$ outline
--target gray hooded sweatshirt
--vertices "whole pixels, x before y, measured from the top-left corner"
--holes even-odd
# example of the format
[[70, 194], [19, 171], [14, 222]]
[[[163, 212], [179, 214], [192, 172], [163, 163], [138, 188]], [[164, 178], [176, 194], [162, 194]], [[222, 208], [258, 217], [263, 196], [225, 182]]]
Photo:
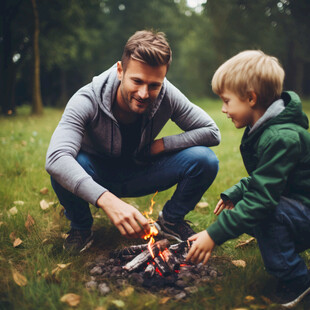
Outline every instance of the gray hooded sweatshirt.
[[[107, 156], [118, 159], [121, 155], [122, 138], [119, 125], [112, 112], [112, 107], [120, 82], [117, 76], [117, 66], [115, 65], [108, 70], [93, 78], [92, 82], [78, 90], [68, 102], [61, 119], [51, 139], [46, 158], [46, 171], [62, 186], [77, 196], [94, 205], [98, 199], [107, 189], [103, 187], [92, 179], [79, 164], [75, 159], [80, 150], [84, 151], [97, 156]], [[178, 151], [193, 146], [214, 146], [220, 143], [220, 131], [210, 116], [200, 108], [192, 103], [175, 87], [165, 78], [159, 95], [148, 111], [143, 116], [141, 132], [141, 139], [138, 147], [134, 154], [135, 159], [147, 159], [149, 154], [149, 147], [169, 119], [173, 121], [184, 131], [180, 134], [163, 137], [165, 152]]]

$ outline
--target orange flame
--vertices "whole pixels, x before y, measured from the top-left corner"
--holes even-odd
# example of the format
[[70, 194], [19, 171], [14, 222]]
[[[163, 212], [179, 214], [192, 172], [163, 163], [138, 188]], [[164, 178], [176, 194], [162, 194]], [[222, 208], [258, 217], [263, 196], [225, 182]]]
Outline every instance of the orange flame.
[[153, 212], [153, 207], [155, 203], [154, 198], [157, 195], [158, 191], [156, 191], [156, 192], [151, 199], [151, 205], [148, 213], [147, 211], [142, 214], [145, 215], [149, 222], [150, 226], [150, 230], [149, 234], [145, 235], [144, 238], [145, 240], [150, 239], [150, 240], [148, 243], [148, 249], [152, 256], [153, 259], [155, 257], [153, 252], [151, 248], [152, 244], [156, 243], [153, 236], [156, 236], [158, 233], [158, 231], [154, 224], [154, 220], [153, 220], [148, 216], [151, 215]]

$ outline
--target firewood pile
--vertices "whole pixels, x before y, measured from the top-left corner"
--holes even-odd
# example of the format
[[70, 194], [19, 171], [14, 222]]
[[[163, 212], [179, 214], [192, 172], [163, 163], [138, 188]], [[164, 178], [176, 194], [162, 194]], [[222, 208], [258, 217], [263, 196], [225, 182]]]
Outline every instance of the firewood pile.
[[115, 250], [110, 253], [110, 258], [99, 257], [90, 266], [91, 281], [86, 283], [86, 287], [94, 289], [97, 288], [102, 295], [108, 294], [110, 290], [109, 287], [112, 283], [119, 287], [123, 287], [130, 284], [143, 287], [154, 291], [161, 291], [178, 299], [184, 298], [189, 294], [197, 292], [199, 285], [203, 285], [222, 275], [214, 266], [201, 264], [195, 265], [185, 261], [186, 256], [190, 247], [190, 243], [184, 241], [176, 244], [171, 244], [167, 239], [163, 239], [151, 244], [147, 244], [135, 245], [120, 249]]

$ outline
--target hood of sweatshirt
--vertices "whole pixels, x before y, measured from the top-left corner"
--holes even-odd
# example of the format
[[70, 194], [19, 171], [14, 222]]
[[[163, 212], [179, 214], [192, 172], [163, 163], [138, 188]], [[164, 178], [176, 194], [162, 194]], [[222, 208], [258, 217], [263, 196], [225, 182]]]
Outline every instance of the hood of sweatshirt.
[[247, 143], [253, 140], [251, 139], [256, 139], [266, 128], [272, 125], [289, 123], [293, 123], [298, 125], [306, 129], [310, 128], [308, 119], [306, 115], [302, 110], [302, 106], [301, 101], [298, 95], [295, 92], [289, 91], [287, 92], [282, 92], [281, 99], [273, 103], [262, 117], [258, 121], [252, 128], [249, 127], [244, 131], [243, 142], [245, 138]]

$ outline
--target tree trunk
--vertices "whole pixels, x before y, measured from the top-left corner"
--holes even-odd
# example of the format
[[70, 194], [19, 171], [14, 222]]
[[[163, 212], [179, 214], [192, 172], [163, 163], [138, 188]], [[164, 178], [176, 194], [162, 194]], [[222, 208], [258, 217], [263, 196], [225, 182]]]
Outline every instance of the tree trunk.
[[41, 94], [40, 77], [40, 66], [39, 43], [39, 17], [37, 7], [36, 0], [31, 0], [33, 9], [34, 17], [34, 26], [33, 49], [34, 63], [33, 80], [33, 84], [32, 107], [32, 113], [35, 114], [42, 114], [43, 112], [43, 107]]
[[12, 61], [12, 37], [11, 24], [17, 12], [20, 2], [16, 6], [9, 10], [8, 8], [7, 1], [1, 1], [2, 32], [1, 36], [3, 40], [2, 43], [3, 49], [2, 47], [0, 58], [1, 63], [0, 72], [0, 94], [1, 110], [4, 115], [11, 115], [15, 113], [15, 93], [16, 71], [16, 67]]

